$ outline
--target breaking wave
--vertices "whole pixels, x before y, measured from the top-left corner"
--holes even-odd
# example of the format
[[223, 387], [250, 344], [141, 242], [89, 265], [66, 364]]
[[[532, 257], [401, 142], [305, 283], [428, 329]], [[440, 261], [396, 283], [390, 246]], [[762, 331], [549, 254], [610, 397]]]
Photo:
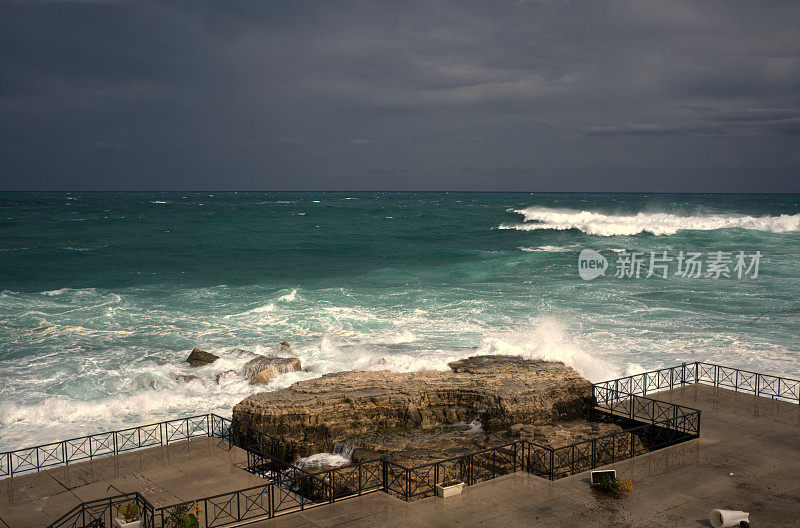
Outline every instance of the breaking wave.
[[711, 230], [737, 228], [756, 230], [775, 233], [783, 233], [800, 231], [800, 215], [761, 216], [729, 215], [719, 214], [684, 216], [668, 213], [648, 213], [640, 212], [634, 215], [617, 215], [588, 211], [581, 211], [540, 207], [508, 211], [523, 215], [525, 224], [501, 224], [498, 229], [507, 229], [527, 231], [542, 230], [563, 230], [576, 229], [591, 235], [607, 236], [620, 235], [634, 235], [646, 232], [655, 235], [671, 235], [681, 230]]

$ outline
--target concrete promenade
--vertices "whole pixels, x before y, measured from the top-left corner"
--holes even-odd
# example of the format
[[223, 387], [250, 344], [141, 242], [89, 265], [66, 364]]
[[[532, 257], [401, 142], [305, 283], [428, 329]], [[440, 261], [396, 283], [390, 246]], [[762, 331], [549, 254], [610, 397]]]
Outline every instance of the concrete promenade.
[[246, 453], [238, 448], [230, 448], [228, 443], [217, 438], [201, 437], [194, 439], [79, 463], [21, 476], [0, 480], [0, 527], [7, 528], [43, 527], [49, 524], [78, 504], [91, 500], [139, 490], [155, 508], [248, 487], [264, 484], [263, 480], [240, 468], [246, 466]]
[[590, 491], [587, 472], [551, 482], [520, 472], [466, 488], [461, 496], [445, 499], [433, 497], [410, 503], [379, 493], [347, 500], [251, 525], [260, 528], [346, 528], [509, 527], [541, 526], [571, 528], [593, 527], [624, 528], [709, 527], [708, 514], [713, 507], [750, 511], [753, 528], [800, 528], [800, 406], [701, 385], [693, 385], [649, 396], [702, 409], [701, 438], [609, 466], [632, 480], [635, 489], [625, 498], [611, 499]]
[[[750, 511], [753, 528], [800, 528], [800, 406], [701, 385], [693, 385], [649, 396], [702, 409], [701, 438], [609, 466], [632, 480], [635, 488], [628, 496], [613, 499], [590, 491], [587, 472], [552, 482], [521, 472], [465, 488], [462, 496], [445, 499], [433, 497], [409, 503], [379, 492], [248, 525], [254, 528], [389, 527], [403, 528], [460, 526], [507, 527], [527, 526], [580, 527], [709, 527], [708, 514], [713, 507]], [[46, 525], [80, 502], [124, 492], [138, 491], [157, 507], [265, 483], [242, 469], [246, 460], [244, 452], [215, 438], [199, 438], [165, 447], [157, 447], [0, 481], [0, 527], [21, 528]]]

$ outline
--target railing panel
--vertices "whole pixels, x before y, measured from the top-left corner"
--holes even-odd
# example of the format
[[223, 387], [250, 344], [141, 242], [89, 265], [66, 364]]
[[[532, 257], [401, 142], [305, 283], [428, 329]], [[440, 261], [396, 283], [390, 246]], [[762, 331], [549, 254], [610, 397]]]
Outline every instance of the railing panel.
[[292, 479], [284, 479], [281, 485], [277, 484], [273, 486], [272, 491], [273, 500], [272, 509], [274, 516], [292, 510], [301, 509], [304, 505], [303, 496], [295, 492], [292, 488], [298, 489], [302, 487]]
[[38, 470], [37, 457], [37, 447], [14, 451], [10, 453], [10, 471], [11, 475]]
[[362, 493], [378, 490], [383, 488], [383, 465], [382, 460], [378, 459], [366, 462], [360, 463], [361, 468], [362, 488]]
[[435, 492], [435, 486], [445, 478], [439, 475], [439, 470], [440, 464], [430, 464], [423, 466], [409, 469], [409, 494], [410, 498], [416, 497], [433, 495]]
[[38, 468], [47, 468], [62, 465], [64, 464], [64, 451], [62, 442], [58, 442], [54, 443], [38, 446]]
[[116, 453], [115, 447], [114, 432], [108, 432], [89, 436], [89, 440], [90, 452], [91, 458], [112, 455]]
[[233, 492], [203, 500], [204, 510], [204, 519], [206, 528], [214, 528], [229, 525], [239, 521], [239, 493]]
[[90, 438], [87, 437], [64, 441], [66, 456], [66, 463], [85, 460], [91, 458], [90, 445]]
[[709, 383], [716, 386], [716, 365], [700, 363], [698, 363], [698, 383]]
[[253, 488], [239, 492], [239, 510], [240, 520], [247, 520], [265, 516], [271, 516], [269, 497], [273, 487], [272, 483], [264, 486]]
[[407, 470], [405, 467], [389, 462], [385, 462], [385, 489], [389, 492], [402, 497], [407, 498]]
[[188, 424], [187, 419], [177, 419], [163, 422], [165, 430], [165, 444], [178, 441], [186, 440], [189, 438], [188, 433]]

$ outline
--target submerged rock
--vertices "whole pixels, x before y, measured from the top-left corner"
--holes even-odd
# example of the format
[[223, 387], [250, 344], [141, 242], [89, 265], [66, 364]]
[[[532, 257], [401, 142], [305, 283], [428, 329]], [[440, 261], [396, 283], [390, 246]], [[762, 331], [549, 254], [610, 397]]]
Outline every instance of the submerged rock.
[[289, 388], [251, 395], [234, 407], [234, 418], [245, 430], [249, 427], [283, 438], [289, 449], [305, 454], [329, 451], [336, 442], [381, 433], [411, 433], [415, 430], [432, 429], [442, 425], [472, 422], [478, 415], [486, 434], [500, 433], [517, 423], [546, 423], [587, 419], [591, 403], [591, 383], [563, 363], [521, 359], [509, 356], [477, 356], [450, 364], [451, 371], [423, 371], [406, 373], [363, 371], [340, 372], [296, 383]]
[[194, 380], [199, 380], [200, 378], [195, 375], [177, 374], [172, 377], [177, 381], [180, 381], [187, 382], [187, 383]]
[[237, 375], [237, 371], [232, 369], [225, 372], [220, 373], [216, 374], [214, 378], [216, 383], [220, 384], [222, 380], [229, 378]]
[[192, 350], [192, 351], [186, 361], [192, 367], [197, 367], [206, 365], [210, 364], [220, 358], [217, 356], [208, 352], [196, 348]]

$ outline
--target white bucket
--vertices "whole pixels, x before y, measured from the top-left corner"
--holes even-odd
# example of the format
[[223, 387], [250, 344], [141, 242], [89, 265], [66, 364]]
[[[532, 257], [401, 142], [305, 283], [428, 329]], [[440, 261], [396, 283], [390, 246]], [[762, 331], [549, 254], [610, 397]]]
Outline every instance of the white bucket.
[[747, 521], [749, 524], [749, 512], [715, 509], [710, 512], [709, 520], [714, 528], [725, 528], [738, 527], [741, 521]]

